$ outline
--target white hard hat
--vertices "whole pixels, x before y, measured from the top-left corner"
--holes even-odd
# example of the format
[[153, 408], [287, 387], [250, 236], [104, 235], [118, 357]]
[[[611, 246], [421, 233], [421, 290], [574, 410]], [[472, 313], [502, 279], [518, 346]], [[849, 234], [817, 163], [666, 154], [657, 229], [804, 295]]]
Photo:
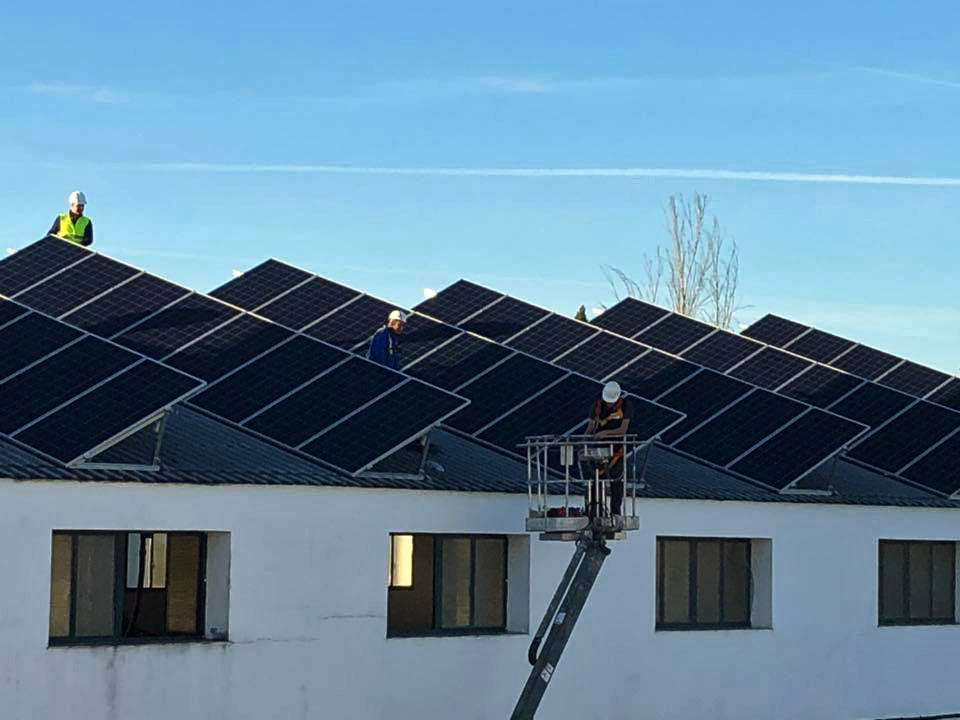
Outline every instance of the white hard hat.
[[86, 205], [87, 203], [85, 195], [82, 191], [74, 191], [70, 193], [68, 200], [68, 204]]
[[407, 314], [400, 310], [394, 310], [389, 313], [388, 318], [388, 322], [397, 320], [406, 324], [407, 320]]
[[611, 381], [606, 383], [602, 392], [602, 397], [605, 403], [615, 403], [620, 397], [622, 393], [620, 385], [616, 381]]

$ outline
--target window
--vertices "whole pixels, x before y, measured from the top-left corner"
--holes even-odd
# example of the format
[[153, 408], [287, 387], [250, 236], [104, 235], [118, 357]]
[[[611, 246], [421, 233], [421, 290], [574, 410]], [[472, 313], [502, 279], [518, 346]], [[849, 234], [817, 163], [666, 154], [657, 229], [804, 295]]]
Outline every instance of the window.
[[389, 587], [394, 588], [413, 588], [413, 535], [404, 535], [398, 534], [391, 536], [390, 564], [389, 569]]
[[714, 629], [751, 627], [752, 583], [751, 560], [751, 541], [744, 539], [703, 539], [662, 537], [657, 539], [657, 629]]
[[879, 544], [879, 621], [881, 625], [925, 624], [955, 623], [956, 563], [955, 543], [949, 542], [895, 541], [881, 540]]
[[159, 639], [203, 637], [204, 630], [207, 536], [203, 533], [55, 531], [52, 540], [51, 591], [49, 632], [51, 645], [82, 642], [140, 642]]
[[415, 534], [395, 534], [390, 537], [388, 608], [388, 635], [414, 635], [507, 632], [507, 609], [508, 537], [488, 535], [472, 536]]

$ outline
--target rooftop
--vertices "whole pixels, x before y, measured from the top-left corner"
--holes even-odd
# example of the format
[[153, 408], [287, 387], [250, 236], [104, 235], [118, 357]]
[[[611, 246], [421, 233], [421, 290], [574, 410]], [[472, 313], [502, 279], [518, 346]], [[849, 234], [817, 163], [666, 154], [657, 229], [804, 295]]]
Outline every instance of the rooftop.
[[[836, 337], [865, 357], [858, 366], [838, 355], [834, 366], [797, 354], [785, 331], [812, 338], [814, 331], [776, 317], [758, 325], [765, 338], [745, 338], [640, 301], [625, 300], [590, 325], [461, 279], [414, 310], [403, 340], [402, 368], [388, 370], [364, 357], [369, 340], [393, 304], [276, 260], [268, 260], [205, 296], [64, 241], [49, 236], [0, 262], [0, 343], [19, 349], [0, 364], [0, 391], [8, 401], [0, 416], [0, 478], [163, 483], [307, 485], [473, 492], [526, 493], [527, 468], [515, 451], [526, 435], [575, 433], [605, 380], [616, 377], [636, 403], [629, 431], [653, 439], [642, 497], [956, 507], [949, 497], [960, 482], [951, 459], [960, 452], [960, 414], [947, 390], [959, 380]], [[91, 372], [66, 378], [65, 370], [79, 365]]]
[[[0, 439], [0, 477], [15, 480], [55, 480], [89, 482], [126, 482], [219, 485], [290, 485], [395, 489], [487, 493], [526, 493], [526, 465], [474, 440], [444, 429], [433, 430], [422, 471], [417, 471], [422, 457], [418, 448], [402, 448], [372, 472], [355, 476], [333, 471], [185, 407], [176, 407], [168, 417], [161, 446], [159, 470], [66, 468], [39, 458], [9, 442]], [[960, 502], [940, 498], [840, 459], [835, 467], [824, 466], [810, 479], [819, 491], [832, 486], [833, 494], [781, 494], [756, 486], [658, 444], [651, 451], [646, 473], [647, 488], [638, 491], [638, 497], [646, 498], [757, 502], [879, 505], [914, 507], [960, 507]], [[97, 463], [142, 464], [153, 460], [155, 427], [151, 425], [97, 456]]]

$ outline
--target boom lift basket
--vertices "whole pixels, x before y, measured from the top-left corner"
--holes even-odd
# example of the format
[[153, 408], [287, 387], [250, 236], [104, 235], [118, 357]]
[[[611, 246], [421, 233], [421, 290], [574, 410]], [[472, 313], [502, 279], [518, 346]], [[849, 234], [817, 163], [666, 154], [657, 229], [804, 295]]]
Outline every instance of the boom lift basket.
[[[640, 528], [637, 510], [637, 489], [645, 487], [644, 476], [652, 440], [641, 440], [638, 436], [629, 434], [612, 438], [597, 438], [591, 435], [553, 435], [531, 436], [521, 445], [526, 451], [528, 475], [528, 499], [529, 509], [526, 525], [527, 532], [538, 532], [542, 540], [576, 541], [583, 531], [601, 533], [608, 539], [621, 539], [623, 532]], [[618, 482], [624, 483], [621, 515], [610, 515], [611, 485]], [[610, 469], [615, 471], [612, 477], [607, 476]]]

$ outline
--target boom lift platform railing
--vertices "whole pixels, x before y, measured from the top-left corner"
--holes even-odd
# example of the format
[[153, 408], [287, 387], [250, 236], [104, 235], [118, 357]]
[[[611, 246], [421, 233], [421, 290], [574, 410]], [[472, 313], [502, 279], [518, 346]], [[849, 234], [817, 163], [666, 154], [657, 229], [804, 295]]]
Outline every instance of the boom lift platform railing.
[[[527, 532], [538, 532], [541, 540], [576, 542], [575, 550], [528, 650], [528, 660], [533, 667], [510, 720], [532, 720], [608, 554], [607, 540], [623, 539], [627, 531], [639, 529], [636, 491], [645, 486], [645, 470], [652, 441], [640, 440], [635, 434], [601, 438], [590, 435], [565, 435], [561, 436], [530, 436], [523, 445], [527, 453], [529, 510], [526, 525]], [[623, 483], [621, 514], [610, 514], [611, 484]]]

